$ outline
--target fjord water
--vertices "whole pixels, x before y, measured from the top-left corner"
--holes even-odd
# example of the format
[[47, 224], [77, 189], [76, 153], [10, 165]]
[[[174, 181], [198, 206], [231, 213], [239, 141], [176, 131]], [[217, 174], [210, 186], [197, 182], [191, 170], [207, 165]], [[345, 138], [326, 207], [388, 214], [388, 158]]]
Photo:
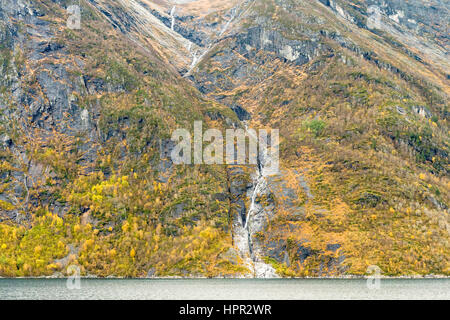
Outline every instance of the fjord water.
[[368, 289], [367, 280], [359, 279], [277, 279], [270, 280], [256, 279], [103, 279], [82, 279], [78, 290], [68, 290], [66, 279], [0, 279], [0, 299], [30, 299], [49, 300], [58, 299], [77, 300], [94, 299], [169, 300], [200, 300], [204, 299], [215, 300], [290, 300], [313, 299], [444, 299], [450, 299], [450, 279], [381, 279], [379, 289]]

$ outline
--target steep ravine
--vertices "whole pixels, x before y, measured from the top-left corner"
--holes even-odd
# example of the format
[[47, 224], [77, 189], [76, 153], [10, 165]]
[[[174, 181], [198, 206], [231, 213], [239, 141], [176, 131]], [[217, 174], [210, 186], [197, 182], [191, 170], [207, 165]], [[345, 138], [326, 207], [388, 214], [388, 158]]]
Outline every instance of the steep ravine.
[[221, 29], [217, 36], [217, 39], [209, 39], [208, 43], [205, 47], [198, 50], [193, 50], [191, 45], [187, 48], [192, 58], [192, 62], [188, 70], [184, 75], [185, 78], [191, 76], [194, 70], [202, 60], [214, 47], [223, 37], [229, 30], [231, 24], [235, 22], [244, 12], [246, 12], [245, 8], [247, 7], [247, 1], [246, 1], [231, 9], [227, 14], [229, 16], [228, 20], [225, 24]]
[[[268, 154], [263, 155], [260, 149], [257, 159], [257, 164], [253, 178], [253, 187], [250, 193], [250, 204], [246, 216], [242, 216], [234, 222], [234, 228], [233, 232], [236, 246], [238, 247], [241, 256], [244, 260], [255, 278], [273, 278], [278, 277], [274, 268], [266, 263], [262, 260], [262, 251], [258, 243], [253, 240], [255, 234], [264, 230], [267, 219], [265, 210], [258, 202], [258, 198], [265, 194], [269, 193], [266, 179], [271, 171], [266, 170], [266, 164], [271, 162]], [[248, 130], [248, 125], [244, 123], [247, 133], [251, 139], [258, 139], [251, 130]]]
[[[258, 203], [258, 199], [261, 195], [269, 193], [266, 180], [268, 172], [265, 168], [265, 163], [270, 163], [269, 159], [264, 159], [261, 153], [258, 157], [258, 164], [255, 172], [253, 176], [253, 187], [249, 196], [251, 202], [246, 214], [237, 215], [233, 222], [233, 238], [235, 246], [238, 250], [240, 256], [243, 260], [245, 265], [251, 272], [248, 276], [258, 278], [271, 278], [278, 277], [273, 267], [265, 263], [262, 259], [262, 251], [258, 243], [253, 240], [255, 234], [264, 230], [267, 219], [265, 209]], [[192, 58], [192, 62], [184, 76], [188, 78], [202, 60], [214, 47], [229, 30], [231, 25], [248, 10], [249, 1], [245, 1], [230, 9], [227, 13], [228, 19], [219, 32], [216, 39], [209, 39], [208, 44], [204, 47], [195, 47], [190, 44], [187, 48]], [[176, 7], [174, 6], [170, 11], [169, 15], [171, 20], [171, 30], [177, 32], [177, 28], [174, 28]], [[253, 139], [258, 139], [256, 136], [251, 134], [251, 131], [247, 130], [247, 134]], [[247, 125], [244, 121], [243, 126], [248, 129]]]
[[[248, 0], [219, 1], [88, 0], [80, 2], [82, 16], [81, 29], [66, 30], [67, 0], [4, 0], [0, 1], [0, 211], [0, 277], [67, 276], [69, 265], [79, 264], [83, 276], [116, 277], [332, 277], [365, 275], [369, 265], [377, 265], [386, 276], [448, 275], [449, 202], [448, 159], [448, 63], [439, 58], [439, 46], [446, 48], [445, 22], [449, 19], [442, 0], [412, 0], [407, 6], [396, 0], [383, 7], [382, 30], [366, 28], [370, 3], [381, 6], [383, 1], [371, 0], [355, 8], [350, 0], [334, 0], [332, 8], [323, 5], [332, 1]], [[262, 154], [252, 165], [206, 166], [175, 166], [169, 159], [175, 143], [169, 137], [177, 128], [191, 128], [194, 120], [219, 130], [244, 127], [280, 129], [282, 164], [280, 173], [272, 174], [270, 159]], [[247, 133], [257, 139], [255, 131], [248, 129]], [[182, 78], [192, 65], [189, 77]]]

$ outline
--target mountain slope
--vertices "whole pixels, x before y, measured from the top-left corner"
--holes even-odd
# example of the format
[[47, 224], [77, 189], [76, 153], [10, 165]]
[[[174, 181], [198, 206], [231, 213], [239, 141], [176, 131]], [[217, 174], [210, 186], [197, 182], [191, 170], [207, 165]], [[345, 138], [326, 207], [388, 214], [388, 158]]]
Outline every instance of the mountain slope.
[[148, 272], [159, 275], [184, 273], [212, 275], [234, 273], [245, 270], [221, 257], [232, 245], [227, 232], [229, 211], [226, 195], [221, 203], [215, 199], [227, 190], [226, 170], [219, 167], [198, 167], [175, 168], [167, 158], [172, 144], [169, 140], [172, 131], [179, 127], [190, 127], [194, 118], [221, 127], [221, 118], [232, 123], [238, 120], [232, 112], [214, 102], [204, 100], [186, 81], [170, 68], [154, 48], [137, 44], [119, 32], [96, 10], [88, 4], [83, 5], [82, 30], [71, 30], [64, 27], [67, 15], [64, 9], [66, 3], [45, 1], [23, 3], [19, 7], [12, 2], [2, 2], [2, 50], [4, 81], [2, 85], [2, 192], [0, 273], [6, 276], [35, 276], [64, 272], [69, 264], [80, 265], [82, 274], [129, 276], [146, 276]]
[[[69, 265], [79, 265], [83, 275], [148, 276], [186, 275], [197, 276], [272, 276], [271, 266], [281, 276], [338, 276], [346, 274], [365, 274], [369, 265], [378, 265], [386, 275], [449, 274], [449, 135], [448, 120], [449, 72], [447, 23], [449, 8], [446, 1], [358, 1], [244, 0], [229, 1], [120, 1], [98, 0], [81, 1], [81, 30], [66, 28], [68, 1], [6, 1], [0, 5], [0, 72], [1, 148], [0, 225], [0, 276], [27, 276], [65, 274]], [[205, 128], [243, 127], [280, 129], [280, 175], [258, 177], [256, 166], [174, 166], [168, 157], [174, 145], [169, 138], [176, 128], [192, 129], [194, 120], [202, 120]]]
[[[410, 9], [398, 22], [388, 16], [382, 16], [381, 29], [370, 29], [366, 26], [359, 26], [357, 20], [338, 5], [311, 1], [257, 1], [245, 4], [248, 10], [221, 41], [210, 50], [192, 74], [192, 79], [203, 93], [235, 109], [243, 107], [251, 114], [253, 127], [281, 128], [281, 159], [286, 171], [270, 183], [267, 192], [275, 198], [275, 209], [272, 203], [266, 204], [275, 215], [264, 230], [254, 230], [254, 237], [264, 244], [267, 257], [285, 275], [315, 275], [349, 273], [365, 273], [369, 265], [377, 265], [388, 274], [448, 272], [448, 91], [448, 63], [445, 37], [433, 37], [428, 25], [423, 30], [411, 31], [400, 23], [406, 19], [424, 21], [422, 13]], [[397, 2], [385, 11], [394, 13]], [[402, 29], [402, 38], [392, 28]], [[369, 2], [365, 8], [358, 8], [360, 14], [369, 7]], [[435, 3], [446, 11], [445, 3]], [[421, 47], [428, 47], [428, 51], [418, 52]], [[341, 6], [355, 7], [352, 2]], [[422, 46], [410, 47], [418, 42]], [[446, 26], [438, 25], [441, 31]]]

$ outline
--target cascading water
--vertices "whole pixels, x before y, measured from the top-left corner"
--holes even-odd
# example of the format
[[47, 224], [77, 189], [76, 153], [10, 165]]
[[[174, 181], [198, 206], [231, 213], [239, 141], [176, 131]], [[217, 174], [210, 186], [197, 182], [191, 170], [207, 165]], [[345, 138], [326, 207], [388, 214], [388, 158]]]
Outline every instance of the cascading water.
[[227, 30], [232, 21], [236, 18], [238, 10], [236, 9], [238, 8], [233, 8], [232, 10], [230, 19], [227, 22], [222, 30], [220, 31], [219, 36], [222, 36]]
[[[249, 220], [251, 215], [255, 212], [256, 208], [256, 199], [261, 190], [260, 190], [265, 181], [265, 179], [263, 175], [262, 176], [261, 160], [261, 156], [259, 153], [257, 157], [256, 178], [256, 182], [255, 187], [253, 191], [251, 199], [251, 203], [247, 215], [245, 223], [245, 229], [247, 229]], [[249, 135], [251, 139], [258, 140], [258, 138], [253, 131], [248, 130], [248, 126], [245, 122], [244, 124], [245, 128], [248, 135]]]
[[[241, 216], [233, 221], [233, 236], [235, 245], [244, 261], [244, 263], [252, 273], [253, 277], [258, 278], [277, 278], [278, 276], [273, 267], [263, 262], [260, 257], [260, 249], [257, 243], [252, 242], [252, 235], [263, 230], [265, 220], [265, 212], [256, 199], [267, 191], [267, 181], [266, 179], [268, 175], [264, 167], [267, 162], [268, 155], [259, 154], [257, 164], [256, 171], [253, 180], [254, 187], [250, 196], [251, 202], [248, 211]], [[192, 72], [195, 68], [214, 46], [217, 41], [211, 40], [207, 46], [201, 49], [197, 48], [190, 42], [185, 46], [192, 58], [192, 62], [187, 72], [184, 76], [190, 76]], [[217, 34], [219, 38], [225, 34], [233, 21], [237, 19], [247, 11], [241, 8], [247, 7], [248, 11], [251, 8], [245, 3], [232, 9], [230, 13], [230, 17], [221, 30]], [[175, 25], [175, 16], [176, 8], [175, 6], [170, 10], [171, 26], [173, 32]], [[252, 130], [248, 130], [246, 123], [244, 123], [248, 135], [253, 139], [258, 140], [258, 138]]]
[[[204, 50], [203, 50], [199, 55], [197, 51], [193, 52], [189, 50], [193, 59], [188, 71], [187, 72], [183, 77], [187, 77], [191, 75], [191, 73], [197, 65], [210, 50], [214, 47], [214, 43], [210, 42]], [[221, 30], [218, 35], [220, 37], [227, 31], [230, 25], [238, 16], [239, 10], [242, 7], [238, 6], [240, 7], [236, 7], [231, 10], [231, 16], [230, 18]]]
[[[253, 243], [252, 238], [253, 234], [262, 230], [264, 226], [265, 216], [264, 210], [257, 202], [257, 198], [267, 191], [267, 170], [265, 170], [265, 166], [268, 161], [269, 154], [262, 154], [261, 151], [258, 155], [256, 171], [253, 179], [254, 185], [251, 195], [251, 201], [247, 215], [243, 215], [240, 219], [236, 219], [233, 226], [234, 230], [234, 239], [237, 247], [248, 268], [252, 270], [254, 278], [274, 278], [278, 277], [273, 267], [265, 263], [261, 260], [257, 243]], [[248, 130], [246, 123], [245, 125], [247, 133], [251, 139], [257, 139], [253, 131]]]
[[175, 22], [175, 16], [176, 6], [173, 6], [170, 12], [171, 22], [171, 30], [174, 30]]

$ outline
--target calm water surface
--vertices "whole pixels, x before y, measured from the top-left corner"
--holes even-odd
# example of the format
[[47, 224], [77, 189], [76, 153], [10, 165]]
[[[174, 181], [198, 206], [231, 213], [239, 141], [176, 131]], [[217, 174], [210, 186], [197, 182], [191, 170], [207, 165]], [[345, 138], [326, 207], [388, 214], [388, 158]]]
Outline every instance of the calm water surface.
[[368, 289], [366, 280], [310, 279], [277, 279], [273, 280], [245, 279], [172, 280], [136, 279], [81, 279], [80, 290], [69, 290], [66, 285], [68, 280], [60, 279], [0, 279], [0, 299], [62, 299], [69, 300], [102, 299], [167, 300], [195, 300], [199, 299], [251, 300], [330, 299], [450, 299], [450, 279], [382, 279], [380, 283], [380, 289]]

